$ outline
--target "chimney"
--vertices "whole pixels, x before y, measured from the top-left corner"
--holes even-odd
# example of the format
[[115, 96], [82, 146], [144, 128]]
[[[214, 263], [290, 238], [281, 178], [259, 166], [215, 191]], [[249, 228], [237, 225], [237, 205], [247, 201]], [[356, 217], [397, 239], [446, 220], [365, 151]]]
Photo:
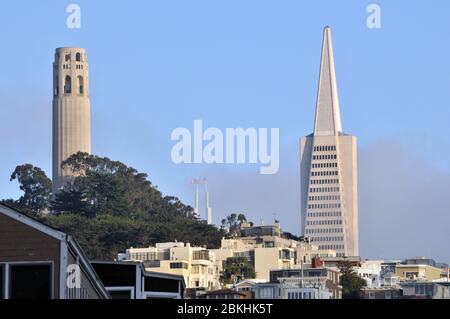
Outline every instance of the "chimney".
[[318, 268], [322, 267], [323, 263], [320, 258], [321, 257], [317, 256], [312, 258], [312, 268]]

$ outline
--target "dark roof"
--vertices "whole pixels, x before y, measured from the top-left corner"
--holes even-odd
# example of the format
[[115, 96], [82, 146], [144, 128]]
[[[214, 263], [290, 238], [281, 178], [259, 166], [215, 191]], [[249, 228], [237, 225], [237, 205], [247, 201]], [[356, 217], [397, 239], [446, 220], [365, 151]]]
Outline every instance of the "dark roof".
[[3, 206], [14, 211], [19, 214], [29, 219], [46, 226], [47, 227], [53, 230], [60, 232], [62, 232], [62, 230], [53, 226], [48, 225], [45, 221], [34, 216], [32, 216], [28, 214], [26, 214], [20, 211], [16, 208], [2, 202], [0, 203], [0, 207]]

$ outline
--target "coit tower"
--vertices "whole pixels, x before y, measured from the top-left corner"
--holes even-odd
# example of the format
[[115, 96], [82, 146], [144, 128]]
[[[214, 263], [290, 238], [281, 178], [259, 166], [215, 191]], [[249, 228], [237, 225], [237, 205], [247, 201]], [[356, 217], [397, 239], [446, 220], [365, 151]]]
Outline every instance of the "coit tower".
[[313, 242], [317, 243], [320, 249], [335, 250], [338, 256], [359, 256], [358, 210], [357, 179], [357, 141], [356, 137], [345, 133], [342, 126], [331, 34], [331, 27], [326, 27], [324, 32], [317, 99], [314, 132], [301, 139], [301, 195], [302, 225], [303, 235], [310, 237]]
[[53, 192], [57, 193], [68, 179], [70, 172], [61, 168], [61, 163], [72, 155], [78, 152], [91, 153], [90, 101], [89, 94], [89, 69], [85, 49], [81, 48], [57, 48], [55, 54], [55, 59], [53, 65]]

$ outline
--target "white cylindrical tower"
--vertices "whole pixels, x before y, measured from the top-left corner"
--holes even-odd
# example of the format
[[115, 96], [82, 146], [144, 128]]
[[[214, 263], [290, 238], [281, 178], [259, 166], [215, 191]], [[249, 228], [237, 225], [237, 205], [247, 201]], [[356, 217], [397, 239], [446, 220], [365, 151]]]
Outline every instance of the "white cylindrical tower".
[[79, 151], [89, 153], [91, 152], [90, 102], [89, 93], [89, 69], [87, 61], [85, 49], [81, 48], [57, 48], [55, 54], [55, 59], [53, 65], [53, 193], [58, 192], [67, 180], [70, 172], [62, 170], [61, 163], [69, 157]]

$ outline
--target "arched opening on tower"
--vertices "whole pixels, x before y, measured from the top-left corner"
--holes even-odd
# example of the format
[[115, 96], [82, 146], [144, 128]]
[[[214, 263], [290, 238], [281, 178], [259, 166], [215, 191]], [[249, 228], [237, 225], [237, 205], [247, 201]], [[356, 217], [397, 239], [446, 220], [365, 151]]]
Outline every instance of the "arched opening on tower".
[[81, 53], [77, 52], [79, 53], [76, 53], [76, 60], [77, 62], [81, 62]]
[[72, 91], [71, 86], [72, 88], [71, 78], [68, 74], [65, 78], [64, 93], [67, 94], [71, 94]]
[[84, 80], [82, 76], [78, 76], [78, 84], [79, 92], [77, 93], [81, 94], [84, 94]]

